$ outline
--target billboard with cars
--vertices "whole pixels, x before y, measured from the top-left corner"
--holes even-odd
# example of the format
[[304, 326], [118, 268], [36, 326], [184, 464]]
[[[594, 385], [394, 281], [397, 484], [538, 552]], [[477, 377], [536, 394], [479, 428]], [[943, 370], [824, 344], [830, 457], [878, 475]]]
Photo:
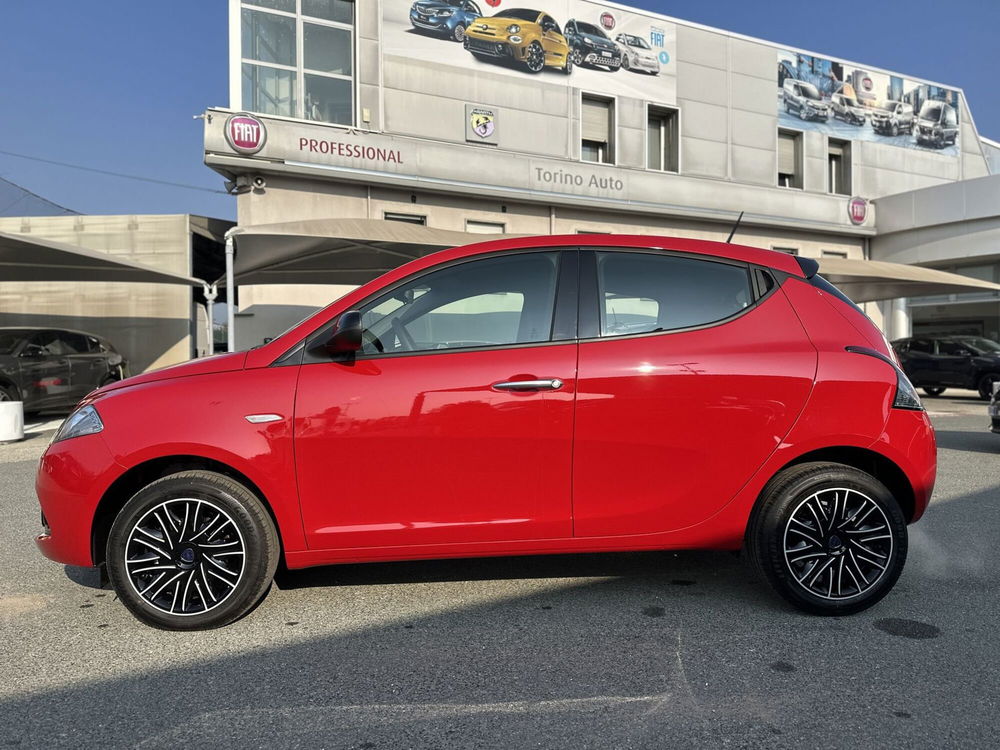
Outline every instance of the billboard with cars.
[[794, 51], [777, 51], [778, 114], [780, 127], [815, 130], [836, 138], [877, 142], [901, 147], [928, 150], [955, 157], [959, 156], [959, 92], [949, 89]]
[[668, 104], [676, 102], [675, 25], [659, 18], [588, 0], [383, 0], [383, 54], [457, 66], [467, 70], [497, 73], [565, 84], [596, 93], [630, 96]]

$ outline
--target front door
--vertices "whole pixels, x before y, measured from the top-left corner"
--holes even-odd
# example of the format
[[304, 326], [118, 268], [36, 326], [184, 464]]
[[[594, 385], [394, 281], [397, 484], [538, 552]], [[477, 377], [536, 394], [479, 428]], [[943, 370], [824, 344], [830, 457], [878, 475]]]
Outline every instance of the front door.
[[[430, 272], [393, 289], [361, 306], [365, 331], [362, 351], [350, 362], [309, 355], [300, 370], [295, 415], [295, 456], [306, 539], [311, 549], [456, 544], [571, 537], [571, 453], [576, 347], [554, 314], [561, 256], [576, 254], [538, 251], [475, 259]], [[325, 340], [326, 330], [313, 339]]]
[[[575, 535], [582, 537], [634, 535], [678, 530], [702, 522], [722, 508], [774, 451], [793, 424], [811, 390], [817, 355], [783, 293], [776, 289], [756, 302], [747, 265], [653, 252], [613, 251], [595, 253], [583, 264], [574, 466]], [[588, 266], [593, 266], [596, 282], [588, 282]]]

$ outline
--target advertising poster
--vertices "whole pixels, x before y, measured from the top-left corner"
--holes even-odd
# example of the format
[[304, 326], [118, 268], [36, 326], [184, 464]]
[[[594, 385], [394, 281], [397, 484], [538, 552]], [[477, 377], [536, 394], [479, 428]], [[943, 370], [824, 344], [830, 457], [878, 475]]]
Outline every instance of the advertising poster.
[[836, 138], [875, 142], [913, 149], [922, 149], [957, 157], [959, 153], [959, 95], [957, 91], [796, 52], [779, 51], [777, 72], [779, 125], [786, 128], [815, 130]]
[[600, 94], [629, 96], [665, 104], [676, 102], [675, 25], [587, 0], [383, 0], [383, 54], [455, 66], [471, 72], [500, 73], [522, 79], [558, 83]]

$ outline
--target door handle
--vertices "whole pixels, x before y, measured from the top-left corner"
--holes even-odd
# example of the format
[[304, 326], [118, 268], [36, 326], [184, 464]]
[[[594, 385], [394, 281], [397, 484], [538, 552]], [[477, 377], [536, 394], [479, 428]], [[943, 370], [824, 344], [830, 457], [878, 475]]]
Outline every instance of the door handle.
[[548, 390], [557, 390], [563, 387], [563, 381], [556, 379], [523, 380], [521, 381], [506, 381], [493, 384], [492, 388], [496, 390], [507, 391], [525, 391]]

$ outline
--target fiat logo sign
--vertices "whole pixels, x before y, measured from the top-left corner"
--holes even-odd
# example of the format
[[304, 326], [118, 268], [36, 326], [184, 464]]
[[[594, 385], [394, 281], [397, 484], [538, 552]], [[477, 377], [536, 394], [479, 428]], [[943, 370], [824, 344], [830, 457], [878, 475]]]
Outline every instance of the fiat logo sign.
[[867, 217], [868, 209], [868, 202], [864, 198], [858, 197], [852, 197], [849, 202], [848, 206], [848, 210], [851, 222], [855, 225], [859, 225], [864, 223]]
[[603, 12], [600, 17], [600, 23], [606, 30], [610, 30], [614, 29], [616, 22], [614, 16], [609, 12]]
[[265, 126], [258, 118], [243, 113], [230, 116], [225, 125], [225, 134], [227, 142], [233, 150], [243, 154], [254, 154], [258, 152], [264, 147], [267, 135]]
[[872, 80], [869, 76], [862, 79], [862, 85], [865, 91], [871, 91], [874, 85]]

